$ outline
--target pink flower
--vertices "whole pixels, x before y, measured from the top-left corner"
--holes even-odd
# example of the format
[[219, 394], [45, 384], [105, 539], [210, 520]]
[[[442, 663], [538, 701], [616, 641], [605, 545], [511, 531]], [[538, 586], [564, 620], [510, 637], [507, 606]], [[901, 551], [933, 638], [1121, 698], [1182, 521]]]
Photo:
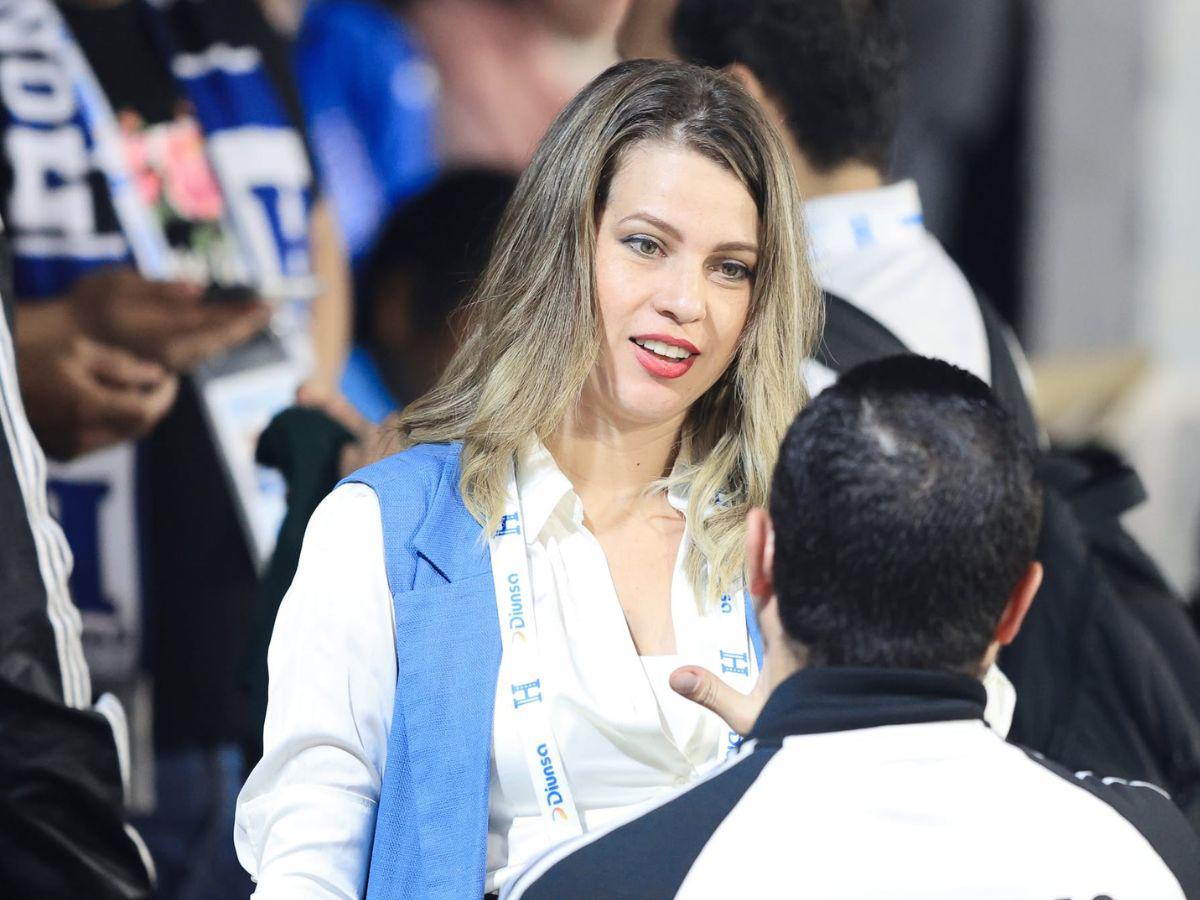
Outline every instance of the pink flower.
[[158, 162], [164, 177], [166, 200], [181, 217], [194, 222], [215, 221], [223, 213], [223, 198], [204, 150], [203, 136], [194, 118], [181, 115], [167, 128]]
[[136, 113], [125, 111], [119, 115], [119, 124], [122, 135], [122, 146], [128, 170], [133, 177], [143, 201], [152, 209], [157, 205], [162, 189], [162, 181], [151, 160], [149, 142], [145, 133], [142, 129], [142, 121]]

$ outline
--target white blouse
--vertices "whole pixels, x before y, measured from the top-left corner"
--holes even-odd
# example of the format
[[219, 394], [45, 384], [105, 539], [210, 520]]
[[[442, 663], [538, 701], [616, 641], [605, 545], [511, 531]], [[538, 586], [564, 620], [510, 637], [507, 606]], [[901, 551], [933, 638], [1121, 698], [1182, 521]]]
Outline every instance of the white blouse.
[[[352, 483], [336, 489], [319, 507], [309, 523], [296, 576], [279, 612], [269, 652], [270, 690], [262, 756], [238, 799], [235, 839], [239, 859], [258, 882], [256, 899], [359, 897], [364, 887], [387, 746], [396, 680], [393, 607], [386, 576], [379, 505], [373, 490]], [[728, 730], [717, 717], [674, 693], [666, 682], [671, 671], [688, 663], [715, 669], [720, 647], [719, 614], [702, 614], [682, 567], [688, 540], [686, 532], [675, 563], [671, 601], [677, 656], [638, 657], [601, 546], [583, 524], [582, 503], [549, 454], [540, 444], [522, 457], [517, 473], [544, 673], [552, 687], [550, 718], [584, 825], [588, 830], [626, 815], [689, 782], [724, 756]], [[494, 891], [548, 844], [540, 810], [520, 748], [512, 703], [495, 703], [485, 891]], [[667, 501], [683, 514], [687, 499], [671, 493]]]

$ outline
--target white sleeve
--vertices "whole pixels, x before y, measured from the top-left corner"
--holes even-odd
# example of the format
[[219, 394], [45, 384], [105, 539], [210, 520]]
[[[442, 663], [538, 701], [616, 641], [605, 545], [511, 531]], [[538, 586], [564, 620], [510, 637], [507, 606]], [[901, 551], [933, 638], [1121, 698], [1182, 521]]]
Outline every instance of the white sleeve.
[[363, 484], [347, 484], [336, 489], [317, 508], [308, 525], [295, 578], [281, 605], [268, 652], [269, 691], [264, 733], [264, 754], [242, 789], [237, 804], [235, 842], [239, 860], [257, 881], [256, 900], [361, 897], [365, 885], [391, 722], [397, 672], [392, 601], [387, 581], [379, 504], [374, 492]]

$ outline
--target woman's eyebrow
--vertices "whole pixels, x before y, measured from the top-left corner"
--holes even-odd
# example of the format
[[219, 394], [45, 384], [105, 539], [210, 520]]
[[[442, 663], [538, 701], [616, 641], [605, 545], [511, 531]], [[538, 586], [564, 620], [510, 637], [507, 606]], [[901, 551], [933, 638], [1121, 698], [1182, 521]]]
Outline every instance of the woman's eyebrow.
[[758, 254], [758, 244], [746, 242], [736, 242], [727, 242], [720, 244], [713, 248], [715, 252], [742, 251]]
[[[683, 241], [683, 235], [679, 230], [664, 220], [650, 213], [643, 211], [637, 211], [622, 218], [617, 222], [618, 227], [632, 220], [639, 220], [656, 227], [676, 241]], [[758, 254], [758, 244], [750, 242], [733, 241], [719, 244], [713, 248], [713, 252], [743, 251]]]
[[618, 226], [635, 219], [639, 219], [646, 223], [654, 226], [658, 228], [675, 240], [682, 241], [683, 237], [681, 232], [669, 223], [654, 215], [643, 211], [637, 211], [624, 217], [617, 222]]

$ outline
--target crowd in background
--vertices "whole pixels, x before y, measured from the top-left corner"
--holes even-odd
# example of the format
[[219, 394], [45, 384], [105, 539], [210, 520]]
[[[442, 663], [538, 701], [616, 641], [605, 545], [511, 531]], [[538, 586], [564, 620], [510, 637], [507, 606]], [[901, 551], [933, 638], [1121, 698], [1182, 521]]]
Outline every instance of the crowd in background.
[[[5, 81], [0, 210], [13, 255], [11, 288], [5, 286], [24, 410], [51, 463], [47, 476], [30, 450], [28, 492], [46, 480], [50, 506], [35, 510], [32, 543], [60, 564], [42, 575], [51, 623], [29, 639], [60, 662], [69, 676], [27, 676], [28, 689], [78, 712], [87, 738], [77, 750], [96, 765], [89, 803], [127, 808], [142, 838], [128, 843], [119, 814], [88, 836], [133, 873], [140, 852], [152, 856], [163, 897], [246, 896], [253, 888], [233, 853], [234, 800], [259, 753], [266, 696], [266, 642], [295, 565], [307, 517], [335, 482], [387, 443], [387, 416], [429, 389], [456, 346], [456, 322], [517, 179], [550, 122], [577, 91], [622, 56], [680, 56], [721, 68], [741, 60], [738, 49], [675, 23], [676, 0], [259, 0], [212, 0], [160, 13], [139, 0], [0, 3], [0, 67], [24, 65], [25, 92]], [[1039, 22], [1027, 3], [911, 0], [895, 4], [909, 54], [873, 61], [882, 72], [908, 68], [876, 155], [851, 167], [837, 146], [797, 131], [815, 195], [897, 187], [929, 233], [925, 262], [965, 297], [986, 296], [1018, 337], [1037, 347], [1038, 294], [1029, 288], [1032, 76]], [[871, 310], [909, 346], [946, 339], [944, 358], [995, 382], [982, 320], [911, 323], [882, 303]], [[781, 103], [780, 120], [795, 126], [830, 98], [804, 94], [766, 55], [753, 83]], [[852, 261], [822, 283], [836, 294], [880, 290], [866, 264]], [[102, 752], [113, 707], [93, 703], [106, 690], [123, 701], [130, 739]], [[73, 35], [67, 67], [47, 73], [53, 16]], [[840, 246], [832, 228], [812, 238], [835, 263]], [[120, 156], [133, 181], [86, 161]], [[832, 200], [813, 202], [812, 222], [837, 220]], [[70, 633], [81, 617], [91, 679]], [[124, 775], [124, 798], [102, 785], [114, 766]], [[123, 896], [141, 896], [135, 874]], [[61, 523], [70, 553], [47, 520]], [[100, 93], [108, 102], [70, 104]]]

